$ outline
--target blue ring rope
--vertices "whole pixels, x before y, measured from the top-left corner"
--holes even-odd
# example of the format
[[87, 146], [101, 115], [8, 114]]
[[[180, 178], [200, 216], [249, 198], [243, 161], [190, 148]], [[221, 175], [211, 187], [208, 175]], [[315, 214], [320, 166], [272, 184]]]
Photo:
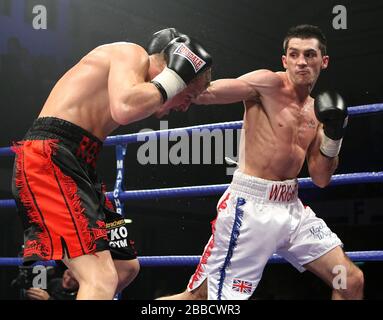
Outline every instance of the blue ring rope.
[[[104, 143], [105, 146], [110, 146], [118, 144], [124, 144], [135, 143], [141, 141], [145, 141], [149, 138], [150, 139], [159, 138], [168, 136], [171, 131], [174, 135], [180, 132], [184, 133], [185, 131], [189, 134], [194, 130], [198, 130], [207, 129], [211, 130], [218, 129], [224, 130], [225, 129], [239, 129], [242, 127], [243, 121], [235, 121], [233, 122], [225, 122], [212, 124], [193, 126], [182, 128], [164, 130], [145, 132], [143, 132], [132, 134], [111, 136], [106, 139]], [[348, 108], [348, 112], [350, 116], [354, 116], [364, 114], [383, 112], [383, 103], [378, 104], [373, 104], [350, 107]], [[14, 154], [10, 147], [4, 147], [0, 149], [0, 156], [13, 156]]]
[[[138, 257], [139, 262], [142, 267], [188, 266], [194, 266], [198, 264], [201, 256], [195, 255], [185, 256], [187, 255], [179, 255], [175, 256], [146, 256]], [[379, 261], [383, 261], [383, 251], [376, 250], [372, 251], [362, 251], [346, 252], [347, 256], [354, 262]], [[0, 266], [18, 266], [22, 265], [22, 258], [16, 258], [0, 257]], [[274, 253], [270, 258], [268, 262], [270, 264], [279, 264], [288, 263], [284, 258]], [[34, 264], [37, 265], [45, 265], [54, 266], [55, 262], [52, 260], [44, 262], [40, 261]]]
[[[209, 196], [221, 194], [228, 188], [229, 184], [219, 184], [215, 185], [194, 186], [184, 187], [166, 188], [142, 190], [136, 190], [121, 192], [119, 198], [122, 202], [130, 200], [142, 200], [164, 198], [186, 197], [205, 196]], [[349, 184], [372, 183], [379, 183], [383, 182], [383, 172], [366, 172], [364, 173], [355, 173], [334, 175], [331, 180], [329, 186], [335, 186]], [[311, 178], [301, 178], [297, 180], [301, 189], [307, 189], [316, 187], [313, 183]], [[11, 199], [7, 199], [5, 200], [0, 200], [0, 208], [15, 208], [15, 201]], [[112, 191], [107, 193], [108, 198], [113, 199], [113, 195]]]
[[[205, 129], [211, 130], [218, 129], [222, 130], [229, 129], [241, 129], [242, 127], [243, 121], [235, 121], [231, 122], [226, 122], [211, 124], [193, 126], [181, 128], [163, 130], [155, 131], [143, 132], [132, 134], [112, 136], [108, 137], [105, 141], [104, 145], [108, 146], [113, 145], [124, 143], [128, 144], [131, 143], [135, 143], [141, 141], [145, 141], [149, 139], [158, 139], [162, 137], [167, 137], [171, 133], [177, 135], [177, 133], [186, 133], [191, 134], [195, 130], [199, 131]], [[350, 117], [365, 114], [383, 112], [383, 104], [371, 104], [369, 105], [364, 105], [352, 107], [348, 107], [348, 113]]]

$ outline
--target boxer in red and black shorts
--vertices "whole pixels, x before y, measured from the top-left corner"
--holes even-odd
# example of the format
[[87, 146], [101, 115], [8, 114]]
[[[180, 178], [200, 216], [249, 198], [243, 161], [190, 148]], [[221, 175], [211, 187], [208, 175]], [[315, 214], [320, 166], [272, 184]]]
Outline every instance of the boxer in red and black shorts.
[[105, 189], [96, 172], [96, 162], [104, 140], [117, 128], [155, 115], [159, 118], [173, 110], [186, 111], [194, 98], [208, 87], [211, 77], [212, 58], [198, 42], [172, 28], [154, 33], [146, 50], [137, 44], [122, 42], [103, 45], [89, 52], [56, 83], [37, 118], [23, 140], [14, 146], [16, 157], [14, 170], [13, 191], [25, 230], [24, 235], [25, 240], [24, 261], [30, 263], [36, 260], [62, 260], [72, 272], [79, 283], [78, 299], [111, 299], [134, 279], [138, 272], [139, 265], [132, 242], [129, 238], [125, 220], [116, 213], [104, 194]]
[[[67, 253], [68, 259], [108, 249], [108, 242], [106, 222], [110, 225], [120, 220], [119, 227], [124, 219], [115, 212], [111, 202], [105, 197], [102, 183], [96, 172], [96, 161], [103, 144], [102, 141], [85, 130], [67, 121], [51, 117], [37, 119], [22, 141], [16, 144], [14, 148], [16, 156], [13, 184], [13, 191], [24, 226], [24, 262], [47, 259], [62, 260]], [[129, 239], [124, 239], [125, 247], [111, 248], [112, 257], [120, 259], [136, 259], [136, 252]]]

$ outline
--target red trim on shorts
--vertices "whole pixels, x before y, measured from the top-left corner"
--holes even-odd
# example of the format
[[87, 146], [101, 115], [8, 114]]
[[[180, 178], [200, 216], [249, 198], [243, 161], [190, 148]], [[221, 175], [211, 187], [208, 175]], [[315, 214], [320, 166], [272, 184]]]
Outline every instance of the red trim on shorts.
[[227, 200], [229, 199], [230, 195], [230, 193], [227, 193], [226, 197], [224, 198], [218, 206], [218, 213], [227, 208]]
[[206, 248], [202, 256], [195, 272], [193, 275], [191, 280], [189, 284], [189, 289], [193, 289], [193, 286], [195, 282], [199, 280], [203, 271], [202, 269], [202, 265], [206, 265], [207, 261], [211, 254], [211, 252], [214, 246], [214, 237], [216, 229], [215, 227], [216, 221], [220, 212], [225, 209], [227, 208], [227, 203], [226, 203], [230, 196], [229, 192], [224, 199], [219, 203], [218, 208], [218, 212], [216, 218], [211, 222], [212, 228], [212, 236], [206, 247]]
[[47, 259], [52, 259], [53, 255], [52, 248], [53, 247], [52, 238], [49, 232], [45, 221], [39, 206], [29, 183], [25, 167], [25, 158], [26, 156], [29, 162], [30, 161], [34, 162], [38, 160], [37, 157], [32, 154], [25, 155], [24, 148], [24, 144], [30, 144], [30, 142], [21, 142], [11, 148], [16, 153], [16, 159], [15, 163], [16, 167], [15, 183], [18, 190], [18, 194], [22, 203], [26, 210], [29, 222], [38, 226], [40, 232], [36, 232], [37, 239], [27, 240], [24, 246], [24, 256], [38, 255]]
[[200, 260], [196, 270], [192, 277], [192, 278], [189, 284], [189, 289], [193, 289], [194, 283], [200, 279], [203, 271], [202, 269], [202, 265], [206, 265], [207, 261], [211, 254], [211, 252], [214, 246], [214, 238], [215, 226], [216, 218], [212, 223], [212, 237], [209, 242]]
[[[76, 233], [71, 235], [72, 240], [67, 242], [68, 252], [80, 250], [79, 245], [81, 246], [81, 251], [85, 254], [95, 251], [96, 247], [91, 231], [88, 227], [88, 221], [84, 213], [84, 209], [81, 205], [81, 200], [77, 193], [78, 189], [76, 183], [71, 177], [64, 175], [60, 169], [53, 163], [53, 169], [58, 188], [55, 191], [59, 197], [61, 196], [63, 201], [58, 201], [56, 210], [62, 211], [67, 211], [70, 215], [72, 225], [58, 225], [57, 228], [59, 234], [63, 234], [67, 233], [67, 227]], [[73, 241], [72, 237], [76, 236], [79, 242]], [[67, 216], [64, 220], [68, 220]], [[68, 221], [65, 222], [68, 224]]]
[[52, 160], [51, 156], [55, 151], [57, 140], [32, 140], [23, 142], [21, 148], [14, 148], [17, 155], [17, 168], [16, 185], [19, 190], [21, 201], [27, 210], [27, 214], [31, 224], [37, 224], [41, 230], [37, 235], [37, 240], [26, 240], [24, 251], [25, 258], [35, 255], [47, 260], [52, 259], [58, 260], [64, 257], [62, 238], [65, 242], [68, 254], [71, 258], [81, 255], [92, 253], [96, 250], [95, 238], [107, 238], [105, 226], [101, 220], [99, 226], [102, 230], [96, 234], [88, 226], [88, 220], [84, 213], [76, 182], [70, 177], [65, 175]]
[[106, 208], [114, 212], [115, 212], [115, 209], [113, 204], [109, 198], [108, 198], [106, 194], [107, 190], [106, 191], [106, 186], [103, 182], [102, 184], [102, 193], [104, 194], [105, 200], [105, 204], [104, 204]]

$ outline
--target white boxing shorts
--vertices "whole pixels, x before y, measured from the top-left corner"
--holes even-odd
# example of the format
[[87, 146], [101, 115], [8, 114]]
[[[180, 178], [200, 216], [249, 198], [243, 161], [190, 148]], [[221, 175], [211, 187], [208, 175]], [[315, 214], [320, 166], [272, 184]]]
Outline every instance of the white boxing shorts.
[[188, 291], [194, 290], [207, 279], [208, 300], [237, 300], [248, 299], [252, 294], [260, 281], [263, 270], [269, 259], [274, 253], [281, 255], [302, 273], [305, 269], [304, 265], [310, 263], [334, 248], [343, 245], [337, 235], [331, 231], [323, 220], [317, 217], [309, 207], [304, 206], [298, 198], [298, 184], [296, 179], [283, 181], [270, 181], [247, 175], [237, 170], [234, 174], [232, 182], [219, 201], [217, 207], [217, 217], [212, 223], [212, 235], [206, 246], [197, 268], [188, 285]]

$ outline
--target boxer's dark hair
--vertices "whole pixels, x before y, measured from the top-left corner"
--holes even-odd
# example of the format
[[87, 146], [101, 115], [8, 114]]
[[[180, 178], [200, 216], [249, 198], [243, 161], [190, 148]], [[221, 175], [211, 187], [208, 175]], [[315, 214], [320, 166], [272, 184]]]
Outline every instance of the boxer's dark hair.
[[319, 27], [312, 25], [304, 24], [302, 25], [298, 25], [290, 28], [287, 33], [284, 39], [283, 44], [284, 53], [286, 54], [287, 52], [289, 41], [292, 38], [296, 38], [305, 39], [314, 38], [319, 41], [319, 48], [321, 52], [322, 56], [327, 55], [327, 40], [324, 34]]

